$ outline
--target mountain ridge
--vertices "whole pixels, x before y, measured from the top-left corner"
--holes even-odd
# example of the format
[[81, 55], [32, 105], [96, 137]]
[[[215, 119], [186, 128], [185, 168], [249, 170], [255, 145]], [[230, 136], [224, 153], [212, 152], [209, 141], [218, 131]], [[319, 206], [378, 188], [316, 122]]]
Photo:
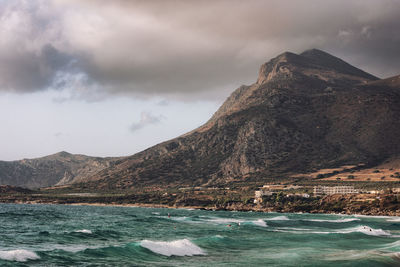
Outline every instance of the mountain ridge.
[[397, 118], [400, 117], [400, 75], [382, 80], [359, 69], [334, 56], [317, 49], [310, 49], [298, 55], [290, 52], [282, 53], [261, 66], [256, 82], [250, 85], [244, 85], [235, 90], [205, 124], [179, 137], [163, 142], [131, 156], [116, 159], [96, 171], [83, 175], [80, 179], [64, 180], [63, 184], [73, 183], [72, 188], [103, 190], [126, 190], [145, 187], [153, 188], [170, 187], [226, 185], [230, 183], [250, 181], [268, 181], [269, 177], [279, 177], [347, 164], [376, 164], [390, 157], [400, 157], [400, 141], [397, 136], [400, 129], [400, 123]]
[[[268, 176], [281, 175], [318, 168], [330, 167], [345, 164], [374, 163], [399, 152], [400, 145], [394, 133], [400, 129], [395, 117], [400, 115], [396, 107], [400, 92], [384, 85], [379, 93], [370, 86], [382, 80], [320, 50], [312, 49], [298, 55], [286, 52], [272, 59], [261, 66], [258, 79], [254, 84], [240, 87], [232, 93], [207, 123], [192, 131], [177, 138], [164, 142], [132, 156], [114, 167], [105, 169], [95, 175], [96, 183], [89, 185], [99, 188], [131, 188], [144, 185], [174, 186], [197, 185], [205, 186], [249, 179], [263, 179]], [[389, 110], [381, 110], [387, 104], [391, 104]], [[385, 119], [381, 114], [390, 115], [390, 119]], [[389, 133], [383, 133], [385, 129], [390, 129]], [[387, 140], [381, 140], [380, 135], [384, 136]], [[323, 58], [318, 63], [318, 56]]]
[[54, 154], [38, 158], [17, 160], [13, 161], [0, 161], [0, 185], [22, 186], [29, 188], [36, 188], [67, 184], [84, 181], [87, 177], [92, 175], [104, 168], [111, 166], [118, 158], [107, 158], [93, 157], [77, 154], [72, 154], [62, 151]]

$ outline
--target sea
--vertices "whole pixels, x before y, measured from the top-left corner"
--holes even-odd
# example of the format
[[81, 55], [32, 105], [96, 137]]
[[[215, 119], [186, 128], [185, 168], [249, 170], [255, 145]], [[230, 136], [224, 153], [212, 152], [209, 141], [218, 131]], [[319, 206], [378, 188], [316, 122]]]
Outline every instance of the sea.
[[400, 266], [400, 217], [344, 215], [303, 214], [217, 211], [105, 206], [37, 205], [13, 204], [0, 204], [0, 266], [363, 266]]

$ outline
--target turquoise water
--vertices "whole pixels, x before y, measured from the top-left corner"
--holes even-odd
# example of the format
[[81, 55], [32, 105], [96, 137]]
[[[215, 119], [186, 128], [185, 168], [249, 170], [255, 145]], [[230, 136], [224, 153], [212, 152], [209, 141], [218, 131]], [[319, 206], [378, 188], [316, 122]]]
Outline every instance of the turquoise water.
[[57, 205], [30, 205], [0, 204], [0, 266], [246, 266], [400, 266], [400, 217], [378, 217], [327, 215], [210, 211], [175, 209], [159, 209], [124, 207], [69, 206]]

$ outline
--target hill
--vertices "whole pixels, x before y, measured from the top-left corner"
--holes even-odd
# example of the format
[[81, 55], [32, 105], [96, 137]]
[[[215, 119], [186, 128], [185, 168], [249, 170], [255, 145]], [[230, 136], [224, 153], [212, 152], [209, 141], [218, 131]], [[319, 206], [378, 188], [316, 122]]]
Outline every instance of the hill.
[[30, 188], [35, 188], [46, 187], [56, 185], [61, 185], [85, 181], [87, 177], [91, 176], [101, 170], [111, 166], [118, 159], [114, 158], [104, 158], [90, 157], [82, 155], [75, 155], [65, 152], [61, 152], [56, 154], [34, 159], [25, 159], [17, 161], [0, 161], [0, 185], [5, 185], [20, 186]]

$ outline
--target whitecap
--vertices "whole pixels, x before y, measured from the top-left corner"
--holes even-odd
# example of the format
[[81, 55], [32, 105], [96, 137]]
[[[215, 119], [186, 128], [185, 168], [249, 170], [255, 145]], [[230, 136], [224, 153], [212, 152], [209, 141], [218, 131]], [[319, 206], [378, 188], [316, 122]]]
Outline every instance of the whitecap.
[[336, 230], [332, 231], [312, 231], [312, 229], [300, 228], [292, 228], [290, 227], [277, 229], [273, 231], [280, 232], [284, 232], [298, 234], [342, 234], [357, 233], [357, 232], [373, 236], [392, 236], [390, 233], [381, 229], [374, 229], [367, 226], [360, 226], [356, 227], [350, 228]]
[[388, 222], [400, 222], [400, 217], [395, 217], [397, 218], [394, 218], [386, 220]]
[[222, 224], [227, 223], [241, 223], [246, 222], [245, 220], [241, 219], [225, 218], [213, 218], [215, 219], [210, 219], [206, 221]]
[[81, 230], [79, 230], [73, 231], [79, 233], [92, 234], [92, 231], [91, 230], [83, 229]]
[[206, 254], [202, 249], [187, 239], [180, 239], [182, 240], [166, 241], [156, 241], [144, 240], [140, 242], [141, 246], [150, 250], [155, 253], [160, 254], [166, 256], [185, 256], [204, 255]]
[[267, 227], [267, 225], [265, 221], [261, 219], [260, 219], [256, 221], [251, 222], [254, 224], [258, 226], [265, 227]]
[[344, 229], [336, 232], [338, 233], [342, 233], [346, 234], [349, 233], [358, 232], [373, 236], [390, 236], [391, 234], [381, 229], [374, 229], [367, 226], [359, 226], [354, 228]]
[[374, 229], [367, 226], [359, 226], [357, 227], [349, 228], [335, 231], [331, 232], [312, 232], [310, 233], [323, 234], [330, 234], [335, 233], [346, 234], [359, 232], [367, 235], [376, 236], [391, 236], [391, 234], [381, 229]]
[[40, 259], [40, 257], [34, 252], [27, 250], [22, 249], [18, 249], [16, 250], [4, 251], [0, 251], [0, 259], [11, 261], [25, 262], [28, 260], [33, 260]]
[[322, 219], [312, 219], [304, 220], [304, 221], [321, 222], [325, 222], [340, 223], [356, 221], [357, 221], [361, 220], [357, 218], [345, 218], [347, 219], [330, 220], [324, 219], [326, 220]]
[[286, 216], [279, 216], [275, 217], [266, 219], [264, 220], [275, 221], [282, 221], [291, 220]]
[[368, 215], [357, 214], [353, 215], [356, 217], [367, 218], [375, 218], [379, 219], [386, 218], [391, 218], [388, 216], [379, 215], [373, 216], [375, 215]]

